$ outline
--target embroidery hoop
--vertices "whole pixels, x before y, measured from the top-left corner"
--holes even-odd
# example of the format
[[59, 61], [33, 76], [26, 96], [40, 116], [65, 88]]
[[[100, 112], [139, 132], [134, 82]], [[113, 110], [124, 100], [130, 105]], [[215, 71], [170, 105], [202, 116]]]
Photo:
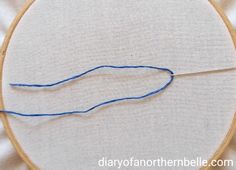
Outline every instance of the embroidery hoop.
[[[7, 134], [10, 140], [21, 157], [31, 169], [38, 169], [37, 167], [24, 152], [19, 144], [12, 131], [8, 121], [7, 115], [4, 114], [0, 114]], [[2, 76], [2, 68], [3, 62], [8, 45], [15, 28], [17, 25], [21, 18], [34, 1], [35, 0], [30, 0], [25, 3], [25, 4], [22, 9], [16, 17], [9, 29], [6, 35], [1, 51], [0, 55], [1, 55], [0, 59], [1, 63], [0, 68], [1, 66], [1, 73], [0, 73]], [[218, 159], [224, 151], [227, 146], [232, 138], [236, 130], [236, 113], [235, 115], [230, 128], [222, 143], [219, 147], [218, 149], [212, 157], [211, 160], [216, 159]], [[232, 37], [233, 41], [236, 47], [236, 35], [232, 26], [222, 10], [216, 3], [214, 0], [209, 1], [220, 15], [225, 23]], [[3, 107], [4, 109], [3, 103], [3, 99], [1, 95], [0, 105], [2, 109]], [[204, 169], [208, 169], [207, 166], [206, 168], [202, 168]]]

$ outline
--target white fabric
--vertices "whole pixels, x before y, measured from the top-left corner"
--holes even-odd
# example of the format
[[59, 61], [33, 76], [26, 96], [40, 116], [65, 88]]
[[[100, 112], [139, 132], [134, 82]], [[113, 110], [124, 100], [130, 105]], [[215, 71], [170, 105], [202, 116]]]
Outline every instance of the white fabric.
[[[16, 151], [9, 140], [5, 132], [5, 130], [3, 126], [1, 120], [0, 123], [0, 170], [27, 170], [28, 168], [16, 152]], [[17, 13], [19, 9], [25, 1], [23, 0], [0, 0], [0, 48], [3, 41], [5, 35], [9, 27], [9, 26]]]
[[[223, 22], [209, 3], [204, 0], [192, 1], [185, 0], [177, 2], [173, 0], [159, 1], [112, 1], [104, 0], [99, 2], [90, 0], [69, 3], [63, 0], [57, 1], [36, 1], [20, 22], [11, 40], [4, 65], [3, 84], [3, 93], [6, 109], [22, 112], [57, 112], [87, 107], [107, 99], [135, 94], [141, 94], [151, 88], [159, 87], [165, 80], [166, 76], [150, 76], [142, 71], [129, 73], [136, 75], [142, 73], [136, 80], [124, 76], [123, 71], [120, 75], [108, 70], [101, 73], [112, 75], [93, 76], [70, 84], [62, 88], [42, 91], [22, 90], [9, 88], [8, 84], [12, 82], [35, 82], [44, 83], [58, 80], [101, 64], [126, 65], [153, 65], [171, 68], [177, 73], [216, 69], [236, 66], [235, 51], [231, 38]], [[230, 126], [235, 110], [236, 89], [235, 72], [221, 73], [177, 78], [170, 88], [160, 95], [141, 102], [124, 103], [95, 111], [89, 117], [68, 116], [55, 119], [43, 118], [25, 118], [10, 116], [9, 121], [18, 141], [28, 156], [42, 169], [77, 169], [78, 165], [84, 169], [98, 169], [97, 164], [98, 159], [105, 157], [120, 159], [132, 156], [144, 159], [154, 159], [159, 156], [171, 159], [186, 157], [193, 159], [200, 156], [204, 159], [209, 159], [220, 145]]]

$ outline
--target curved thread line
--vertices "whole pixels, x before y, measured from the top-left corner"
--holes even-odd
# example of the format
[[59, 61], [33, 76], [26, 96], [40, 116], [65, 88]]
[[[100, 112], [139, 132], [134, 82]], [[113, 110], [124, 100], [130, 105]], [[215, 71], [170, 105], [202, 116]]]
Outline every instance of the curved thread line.
[[47, 84], [25, 84], [15, 83], [11, 83], [10, 86], [17, 87], [31, 87], [40, 88], [51, 87], [66, 83], [67, 82], [72, 81], [81, 77], [94, 71], [104, 68], [121, 69], [134, 69], [143, 68], [159, 70], [165, 71], [171, 74], [174, 74], [170, 69], [158, 67], [150, 66], [138, 65], [140, 66], [121, 66], [105, 65], [101, 65], [86, 71], [80, 74], [76, 75], [73, 76], [56, 82]]
[[170, 74], [170, 78], [169, 81], [160, 88], [153, 91], [147, 93], [141, 96], [135, 96], [120, 98], [110, 100], [103, 102], [100, 103], [85, 110], [79, 110], [63, 112], [53, 113], [21, 113], [13, 111], [5, 110], [0, 110], [0, 112], [2, 112], [13, 115], [29, 117], [33, 117], [52, 116], [59, 116], [75, 114], [84, 114], [89, 112], [99, 107], [100, 107], [114, 103], [131, 100], [140, 100], [157, 94], [163, 91], [171, 84], [174, 79], [174, 72], [167, 68], [156, 67], [152, 66], [146, 66], [142, 65], [136, 66], [120, 66], [106, 65], [102, 65], [91, 69], [82, 73], [63, 80], [54, 83], [46, 84], [10, 84], [11, 86], [16, 87], [34, 87], [39, 88], [46, 87], [50, 87], [66, 83], [73, 80], [78, 79], [83, 76], [96, 70], [103, 68], [124, 69], [134, 69], [143, 68], [164, 71]]

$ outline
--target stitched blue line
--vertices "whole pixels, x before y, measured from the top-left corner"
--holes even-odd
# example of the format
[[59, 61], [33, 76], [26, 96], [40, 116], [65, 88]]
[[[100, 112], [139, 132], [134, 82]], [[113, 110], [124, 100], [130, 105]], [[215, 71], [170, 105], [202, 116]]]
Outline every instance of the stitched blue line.
[[79, 78], [96, 70], [104, 68], [121, 69], [135, 69], [142, 68], [158, 70], [167, 72], [170, 76], [170, 77], [169, 81], [160, 88], [140, 96], [136, 96], [120, 98], [110, 100], [103, 102], [100, 103], [85, 110], [79, 110], [63, 112], [53, 113], [21, 113], [13, 111], [5, 110], [0, 110], [0, 112], [4, 112], [4, 113], [13, 115], [31, 117], [53, 116], [60, 116], [74, 114], [84, 114], [89, 112], [99, 107], [100, 107], [114, 103], [131, 100], [140, 100], [157, 94], [163, 91], [173, 82], [174, 78], [174, 72], [167, 68], [156, 67], [152, 66], [146, 66], [142, 65], [136, 66], [120, 66], [106, 65], [102, 65], [91, 69], [82, 73], [63, 80], [54, 83], [46, 84], [21, 84], [15, 83], [10, 85], [14, 87], [26, 87], [39, 88], [52, 87], [57, 85], [64, 84], [68, 82]]

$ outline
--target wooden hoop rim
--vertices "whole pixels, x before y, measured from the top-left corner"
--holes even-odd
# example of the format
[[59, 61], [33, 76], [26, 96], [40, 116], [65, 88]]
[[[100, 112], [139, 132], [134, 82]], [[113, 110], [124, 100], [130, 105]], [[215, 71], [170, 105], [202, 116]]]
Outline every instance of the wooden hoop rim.
[[[17, 15], [9, 28], [7, 32], [2, 46], [0, 50], [0, 103], [0, 107], [2, 111], [4, 107], [3, 103], [2, 88], [2, 73], [4, 60], [9, 43], [13, 33], [17, 25], [27, 10], [28, 10], [35, 0], [27, 0], [20, 11]], [[0, 117], [4, 126], [7, 135], [12, 144], [16, 150], [17, 152], [23, 160], [29, 167], [31, 169], [35, 170], [39, 170], [39, 169], [32, 161], [28, 156], [23, 150], [17, 140], [11, 128], [6, 114], [2, 113], [0, 113]], [[236, 131], [236, 112], [235, 114], [231, 124], [230, 128], [221, 144], [214, 154], [208, 162], [211, 162], [211, 160], [215, 160], [219, 159], [222, 154], [223, 153], [233, 137], [233, 136]], [[221, 17], [229, 31], [231, 35], [233, 43], [234, 43], [236, 49], [236, 33], [233, 28], [233, 27], [222, 9], [215, 1], [216, 0], [208, 0], [210, 3]], [[207, 170], [211, 167], [208, 166], [206, 167], [199, 168], [202, 170]]]

